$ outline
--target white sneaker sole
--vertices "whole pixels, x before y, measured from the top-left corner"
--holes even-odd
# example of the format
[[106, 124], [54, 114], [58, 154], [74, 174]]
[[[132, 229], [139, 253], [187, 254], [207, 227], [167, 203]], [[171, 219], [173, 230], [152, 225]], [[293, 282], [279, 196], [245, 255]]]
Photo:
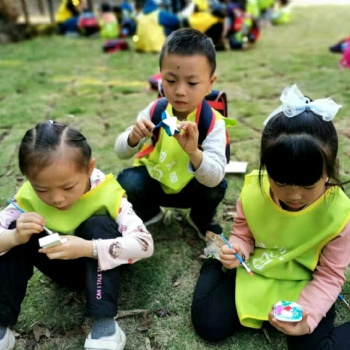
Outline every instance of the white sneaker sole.
[[113, 336], [105, 337], [103, 337], [99, 339], [91, 339], [91, 333], [90, 333], [85, 341], [84, 348], [86, 350], [123, 350], [125, 346], [126, 342], [126, 337], [122, 329], [116, 324], [117, 330], [117, 337], [115, 333]]
[[3, 338], [0, 342], [0, 350], [10, 350], [14, 349], [16, 341], [15, 342], [15, 338], [11, 330], [9, 329], [7, 329], [7, 330], [4, 337]]

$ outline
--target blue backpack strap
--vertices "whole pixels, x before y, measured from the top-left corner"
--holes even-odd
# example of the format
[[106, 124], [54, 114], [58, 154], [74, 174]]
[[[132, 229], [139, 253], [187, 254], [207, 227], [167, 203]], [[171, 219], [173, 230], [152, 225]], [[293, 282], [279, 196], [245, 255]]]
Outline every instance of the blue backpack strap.
[[[150, 114], [150, 118], [152, 122], [156, 125], [160, 123], [162, 119], [162, 112], [166, 110], [168, 103], [167, 98], [163, 97], [155, 101], [154, 105], [152, 107]], [[152, 141], [154, 145], [157, 141], [159, 137], [160, 128], [157, 128], [153, 130], [153, 131]]]
[[205, 139], [214, 126], [216, 117], [214, 112], [209, 104], [206, 100], [203, 100], [201, 105], [197, 108], [196, 122], [198, 126], [199, 135], [198, 142], [198, 146], [201, 150], [202, 148], [202, 144]]

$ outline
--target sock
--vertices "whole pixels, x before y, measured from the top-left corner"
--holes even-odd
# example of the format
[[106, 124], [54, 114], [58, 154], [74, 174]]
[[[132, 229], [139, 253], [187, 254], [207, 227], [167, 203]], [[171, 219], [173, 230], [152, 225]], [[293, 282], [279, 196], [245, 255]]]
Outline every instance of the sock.
[[2, 339], [5, 335], [7, 328], [7, 327], [0, 326], [0, 339]]
[[93, 339], [99, 339], [99, 338], [113, 335], [115, 332], [115, 321], [113, 317], [109, 318], [95, 318], [93, 322], [91, 333], [92, 340]]

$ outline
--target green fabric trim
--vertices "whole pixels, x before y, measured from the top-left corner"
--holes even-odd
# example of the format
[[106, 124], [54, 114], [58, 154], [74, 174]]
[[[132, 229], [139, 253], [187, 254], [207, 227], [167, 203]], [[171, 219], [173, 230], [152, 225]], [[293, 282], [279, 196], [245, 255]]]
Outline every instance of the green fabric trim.
[[115, 220], [118, 214], [122, 198], [125, 192], [111, 173], [101, 183], [86, 193], [67, 210], [59, 210], [44, 203], [36, 194], [29, 181], [25, 182], [20, 189], [16, 197], [18, 203], [21, 208], [27, 212], [33, 211], [38, 213], [44, 217], [46, 221], [46, 226], [55, 232], [62, 234], [73, 234], [79, 225], [93, 215], [109, 215]]

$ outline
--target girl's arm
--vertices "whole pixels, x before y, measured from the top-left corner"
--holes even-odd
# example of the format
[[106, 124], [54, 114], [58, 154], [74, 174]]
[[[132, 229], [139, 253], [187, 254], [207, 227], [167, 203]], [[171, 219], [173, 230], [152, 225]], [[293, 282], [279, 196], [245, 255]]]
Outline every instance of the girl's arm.
[[96, 240], [100, 270], [107, 270], [123, 264], [131, 264], [144, 258], [150, 257], [153, 253], [153, 238], [144, 225], [142, 221], [135, 213], [130, 202], [128, 202], [126, 198], [122, 198], [121, 209], [116, 221], [119, 227], [119, 231], [123, 236], [115, 239], [101, 240]]
[[344, 274], [350, 263], [350, 221], [340, 235], [328, 243], [323, 249], [320, 255], [319, 261], [313, 275], [313, 279], [306, 286], [301, 293], [298, 302], [310, 315], [308, 318], [308, 323], [311, 334], [320, 321], [326, 314], [337, 299], [345, 280]]
[[19, 216], [20, 216], [21, 212], [12, 205], [8, 205], [7, 207], [3, 209], [0, 213], [0, 255], [2, 255], [12, 248], [17, 245], [15, 237], [16, 229], [8, 229], [12, 222], [16, 221]]
[[239, 198], [236, 203], [236, 209], [237, 215], [234, 220], [234, 224], [232, 232], [229, 240], [231, 244], [239, 246], [244, 254], [246, 260], [248, 260], [250, 254], [254, 251], [255, 243], [254, 237], [253, 237], [246, 220], [242, 205]]
[[[4, 254], [9, 250], [16, 246], [23, 244], [29, 241], [30, 237], [34, 234], [40, 233], [43, 230], [42, 225], [44, 225], [44, 219], [38, 214], [33, 212], [31, 213], [23, 213], [12, 205], [8, 205], [7, 207], [0, 212], [0, 255]], [[17, 220], [17, 227], [14, 229], [9, 229], [10, 225]], [[14, 198], [13, 200], [15, 203], [16, 201]]]

